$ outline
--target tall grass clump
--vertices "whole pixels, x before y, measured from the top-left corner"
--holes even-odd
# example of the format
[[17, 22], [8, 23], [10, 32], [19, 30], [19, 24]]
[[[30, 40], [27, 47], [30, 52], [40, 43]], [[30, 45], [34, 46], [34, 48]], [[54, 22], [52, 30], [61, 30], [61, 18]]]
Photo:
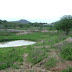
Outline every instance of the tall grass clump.
[[62, 34], [60, 35], [59, 36], [56, 41], [56, 43], [57, 43], [66, 39], [68, 37], [64, 34], [65, 35]]
[[32, 49], [28, 56], [28, 62], [32, 63], [33, 65], [41, 61], [48, 56], [46, 52], [46, 50], [39, 48], [35, 49], [37, 48], [33, 49]]
[[54, 67], [56, 65], [57, 61], [55, 58], [50, 58], [45, 64], [46, 69], [50, 69], [50, 67]]
[[61, 57], [65, 59], [66, 60], [72, 60], [72, 44], [71, 43], [68, 43], [64, 44], [60, 50], [60, 53]]

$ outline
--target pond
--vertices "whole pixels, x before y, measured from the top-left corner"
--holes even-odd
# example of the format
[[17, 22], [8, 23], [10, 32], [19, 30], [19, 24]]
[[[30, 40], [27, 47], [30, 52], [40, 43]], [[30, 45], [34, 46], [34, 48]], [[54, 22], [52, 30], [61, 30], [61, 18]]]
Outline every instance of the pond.
[[0, 48], [7, 47], [14, 47], [27, 45], [31, 45], [37, 43], [35, 42], [23, 40], [16, 40], [16, 41], [4, 42], [0, 43]]

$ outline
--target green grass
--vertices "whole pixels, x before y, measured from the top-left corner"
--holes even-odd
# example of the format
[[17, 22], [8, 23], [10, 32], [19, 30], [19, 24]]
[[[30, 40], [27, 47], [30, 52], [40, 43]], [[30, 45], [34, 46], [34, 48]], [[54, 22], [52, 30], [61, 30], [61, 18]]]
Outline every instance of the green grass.
[[69, 60], [72, 61], [72, 43], [67, 42], [63, 42], [63, 45], [59, 45], [56, 47], [52, 47], [57, 49], [59, 49], [57, 50], [61, 53], [59, 53], [61, 57], [65, 60]]
[[[45, 41], [46, 46], [47, 45], [52, 45], [63, 40], [67, 38], [67, 36], [58, 34], [59, 33], [33, 33], [31, 34], [24, 35], [20, 35], [8, 36], [0, 36], [0, 40], [1, 42], [4, 41], [19, 40], [29, 40], [39, 42], [38, 45], [40, 43], [41, 45], [40, 41], [42, 40]], [[63, 36], [64, 36], [64, 37], [63, 38]]]
[[[44, 48], [42, 48], [38, 49], [40, 48], [35, 49], [34, 46], [43, 46], [52, 45], [58, 42], [62, 41], [68, 37], [69, 36], [61, 35], [59, 34], [61, 33], [43, 33], [37, 32], [39, 33], [34, 33], [25, 35], [21, 35], [7, 36], [0, 36], [0, 42], [4, 41], [19, 40], [27, 40], [36, 41], [37, 43], [33, 45], [31, 45], [25, 46], [28, 48], [23, 48], [24, 46], [9, 48], [0, 48], [0, 69], [8, 68], [8, 67], [12, 66], [13, 63], [18, 61], [19, 62], [23, 61], [23, 56], [21, 56], [25, 53], [29, 53], [28, 60], [30, 62], [34, 64], [38, 63], [39, 62], [48, 56], [47, 52], [48, 52], [50, 51]], [[42, 41], [44, 42], [41, 42]]]
[[23, 60], [23, 55], [24, 53], [28, 53], [28, 49], [24, 48], [2, 48], [4, 49], [0, 48], [0, 70], [3, 69], [13, 66], [13, 63], [17, 61], [18, 62], [22, 62]]
[[19, 32], [10, 32], [5, 29], [3, 30], [4, 31], [0, 30], [0, 36], [10, 36], [17, 35], [15, 34]]
[[67, 44], [63, 45], [60, 51], [60, 53], [61, 57], [65, 59], [66, 60], [72, 60], [72, 44], [70, 43], [65, 43]]
[[46, 69], [50, 69], [50, 68], [55, 66], [57, 62], [58, 61], [54, 59], [56, 58], [50, 58], [45, 64]]
[[6, 50], [1, 52], [1, 49], [0, 52], [0, 69], [8, 68], [9, 67], [16, 61], [21, 57], [18, 55], [18, 51], [14, 49], [9, 49], [11, 50]]
[[66, 66], [69, 68], [67, 69], [62, 70], [62, 72], [72, 72], [72, 67]]
[[35, 48], [37, 49], [32, 49], [30, 53], [29, 54], [27, 60], [28, 58], [28, 62], [32, 63], [33, 65], [41, 61], [45, 58], [48, 57], [48, 52], [50, 51], [45, 48]]

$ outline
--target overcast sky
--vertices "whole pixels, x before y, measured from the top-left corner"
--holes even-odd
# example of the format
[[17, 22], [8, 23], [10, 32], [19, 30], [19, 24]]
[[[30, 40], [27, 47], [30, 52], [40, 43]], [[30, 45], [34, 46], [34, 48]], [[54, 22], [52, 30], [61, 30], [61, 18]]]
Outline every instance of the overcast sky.
[[72, 15], [72, 0], [0, 0], [0, 19], [5, 20], [12, 21], [21, 19], [25, 19], [30, 21], [33, 22], [47, 22], [48, 23], [53, 22], [57, 20], [59, 20], [60, 17], [64, 15]]

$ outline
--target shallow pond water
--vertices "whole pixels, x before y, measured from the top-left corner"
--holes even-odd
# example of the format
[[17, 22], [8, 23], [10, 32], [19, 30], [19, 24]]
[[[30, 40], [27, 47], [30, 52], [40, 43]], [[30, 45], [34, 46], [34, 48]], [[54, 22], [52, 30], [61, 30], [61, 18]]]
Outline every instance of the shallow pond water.
[[7, 47], [14, 47], [18, 46], [31, 45], [37, 43], [35, 42], [22, 40], [16, 40], [16, 41], [4, 42], [0, 43], [0, 48]]

